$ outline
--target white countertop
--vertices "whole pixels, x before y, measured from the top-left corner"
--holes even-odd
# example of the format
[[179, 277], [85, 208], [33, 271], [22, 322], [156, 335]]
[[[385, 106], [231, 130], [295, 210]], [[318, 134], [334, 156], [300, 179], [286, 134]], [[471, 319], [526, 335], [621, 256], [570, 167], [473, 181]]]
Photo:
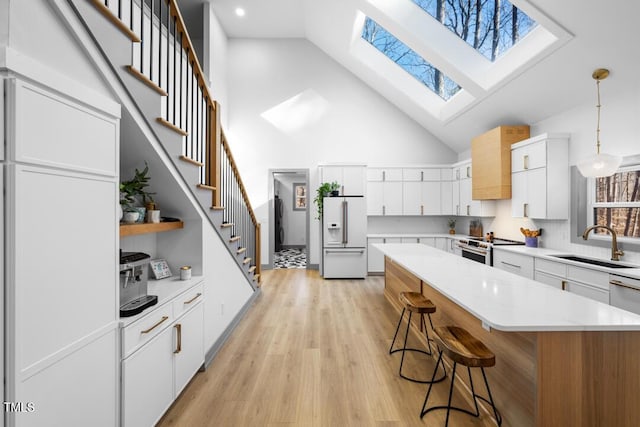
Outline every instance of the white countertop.
[[[622, 276], [636, 279], [640, 279], [640, 267], [636, 268], [613, 268], [564, 259], [558, 258], [550, 255], [574, 255], [566, 251], [550, 249], [548, 248], [537, 248], [522, 246], [512, 246], [506, 245], [504, 246], [494, 246], [493, 250], [500, 250], [532, 256], [538, 258], [546, 259], [550, 261], [560, 262], [565, 264], [578, 266], [578, 267], [601, 271]], [[620, 262], [615, 262], [623, 265], [635, 265], [633, 264], [622, 261]], [[587, 258], [596, 259], [596, 258], [585, 256]], [[602, 261], [610, 261], [606, 259]]]
[[495, 268], [488, 266], [421, 244], [374, 244], [374, 246], [397, 263], [482, 321], [484, 325], [503, 331], [593, 331], [616, 330], [623, 331], [640, 330], [640, 316], [630, 312], [574, 294]]
[[179, 276], [174, 276], [159, 280], [151, 279], [148, 280], [147, 295], [154, 295], [158, 296], [158, 303], [147, 308], [140, 313], [133, 316], [120, 318], [120, 323], [121, 327], [126, 327], [155, 309], [165, 304], [173, 298], [204, 280], [204, 276], [198, 276], [194, 275], [188, 280], [180, 280]]
[[381, 233], [375, 234], [367, 234], [367, 238], [422, 238], [437, 237], [442, 238], [463, 239], [467, 239], [470, 237], [467, 235], [458, 234], [440, 233]]

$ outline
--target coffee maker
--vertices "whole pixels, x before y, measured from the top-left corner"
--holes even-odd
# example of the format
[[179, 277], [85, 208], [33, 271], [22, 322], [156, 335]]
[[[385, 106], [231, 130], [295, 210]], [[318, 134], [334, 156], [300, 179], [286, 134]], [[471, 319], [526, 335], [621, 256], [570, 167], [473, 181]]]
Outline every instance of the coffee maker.
[[148, 267], [150, 260], [150, 255], [140, 252], [120, 252], [120, 317], [127, 317], [132, 316], [141, 312], [145, 309], [156, 304], [158, 300], [157, 296], [147, 294], [148, 276]]

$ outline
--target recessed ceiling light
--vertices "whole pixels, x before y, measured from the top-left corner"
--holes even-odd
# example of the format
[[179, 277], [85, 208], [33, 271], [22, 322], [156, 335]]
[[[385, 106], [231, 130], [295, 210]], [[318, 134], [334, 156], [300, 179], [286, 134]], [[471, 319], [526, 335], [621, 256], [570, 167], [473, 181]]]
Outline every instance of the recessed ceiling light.
[[242, 17], [246, 15], [245, 9], [241, 8], [242, 7], [237, 7], [235, 10], [235, 14], [240, 17]]

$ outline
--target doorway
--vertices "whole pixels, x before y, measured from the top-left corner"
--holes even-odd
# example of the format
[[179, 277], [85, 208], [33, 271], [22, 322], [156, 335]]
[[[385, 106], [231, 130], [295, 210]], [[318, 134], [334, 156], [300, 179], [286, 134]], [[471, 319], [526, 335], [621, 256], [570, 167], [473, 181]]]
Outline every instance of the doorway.
[[270, 169], [269, 192], [270, 207], [269, 212], [269, 266], [274, 269], [287, 268], [308, 268], [309, 262], [308, 250], [309, 238], [309, 205], [311, 201], [309, 194], [309, 169]]

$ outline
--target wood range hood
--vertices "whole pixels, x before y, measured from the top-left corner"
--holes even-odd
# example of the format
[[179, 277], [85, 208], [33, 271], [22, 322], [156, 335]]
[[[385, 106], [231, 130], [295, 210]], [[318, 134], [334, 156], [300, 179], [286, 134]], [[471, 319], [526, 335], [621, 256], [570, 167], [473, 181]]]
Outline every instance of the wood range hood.
[[479, 200], [511, 199], [511, 144], [530, 138], [530, 127], [526, 125], [516, 125], [514, 126], [499, 126], [487, 132], [472, 139], [471, 147], [472, 161], [472, 199]]

